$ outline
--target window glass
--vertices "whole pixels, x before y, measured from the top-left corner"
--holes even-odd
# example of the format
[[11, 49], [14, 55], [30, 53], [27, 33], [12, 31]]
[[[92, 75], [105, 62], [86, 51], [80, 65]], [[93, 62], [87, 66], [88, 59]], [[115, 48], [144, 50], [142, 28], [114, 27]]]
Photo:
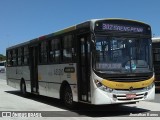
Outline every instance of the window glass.
[[13, 66], [16, 66], [18, 61], [17, 58], [17, 49], [13, 50], [13, 61], [12, 59], [13, 63]]
[[47, 42], [45, 41], [41, 43], [40, 46], [40, 63], [47, 63]]
[[23, 49], [24, 58], [23, 59], [23, 63], [24, 65], [28, 65], [29, 63], [29, 51], [28, 46], [25, 46]]
[[21, 65], [22, 64], [21, 60], [22, 61], [21, 57], [22, 59], [22, 49], [20, 48], [18, 48], [18, 65]]
[[60, 60], [60, 50], [56, 50], [55, 53], [55, 62], [59, 62]]
[[59, 63], [60, 61], [60, 55], [61, 57], [60, 52], [61, 54], [60, 49], [60, 39], [56, 38], [54, 39], [49, 42], [50, 44], [49, 50], [50, 48], [49, 52], [50, 62], [52, 62]]
[[13, 66], [13, 62], [12, 51], [10, 50], [11, 51], [7, 51], [7, 66]]
[[132, 73], [138, 73], [143, 72], [141, 73], [150, 72], [152, 69], [152, 67], [150, 63], [150, 55], [149, 51], [150, 47], [150, 39], [142, 38], [116, 37], [107, 37], [103, 36], [105, 37], [97, 37], [96, 40], [96, 49], [95, 56], [96, 62], [95, 67], [97, 71], [104, 71], [107, 73]]
[[67, 35], [63, 37], [63, 62], [70, 62], [74, 59], [73, 58], [72, 54], [74, 53], [73, 42], [73, 35]]

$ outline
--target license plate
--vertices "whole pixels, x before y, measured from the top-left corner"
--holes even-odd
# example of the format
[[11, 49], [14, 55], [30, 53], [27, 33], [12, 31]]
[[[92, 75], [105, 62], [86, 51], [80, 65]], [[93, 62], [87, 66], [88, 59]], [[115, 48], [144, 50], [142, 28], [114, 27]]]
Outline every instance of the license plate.
[[131, 99], [136, 98], [136, 94], [127, 94], [126, 97], [127, 99]]

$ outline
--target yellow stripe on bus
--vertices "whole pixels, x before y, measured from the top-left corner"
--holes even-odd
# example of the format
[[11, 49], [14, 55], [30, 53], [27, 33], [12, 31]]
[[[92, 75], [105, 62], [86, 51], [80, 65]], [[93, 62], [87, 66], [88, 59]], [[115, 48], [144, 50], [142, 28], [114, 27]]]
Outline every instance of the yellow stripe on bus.
[[130, 89], [132, 86], [133, 90], [135, 88], [142, 88], [146, 87], [150, 85], [154, 82], [154, 76], [153, 76], [149, 79], [144, 81], [136, 82], [117, 82], [106, 80], [106, 79], [101, 81], [102, 84], [110, 88], [115, 89]]

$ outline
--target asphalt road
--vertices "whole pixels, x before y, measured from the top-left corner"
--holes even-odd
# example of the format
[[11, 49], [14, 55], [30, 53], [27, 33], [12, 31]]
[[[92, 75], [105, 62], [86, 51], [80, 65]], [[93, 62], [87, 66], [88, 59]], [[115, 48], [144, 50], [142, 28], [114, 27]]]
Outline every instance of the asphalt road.
[[[132, 120], [137, 118], [138, 115], [142, 117], [141, 120], [146, 119], [151, 120], [151, 117], [143, 117], [143, 115], [149, 115], [147, 114], [155, 115], [159, 115], [158, 117], [152, 117], [154, 120], [158, 120], [160, 116], [160, 93], [156, 93], [156, 97], [155, 100], [147, 102], [148, 101], [142, 101], [138, 103], [134, 104], [126, 105], [115, 105], [95, 106], [93, 105], [79, 104], [76, 110], [69, 110], [65, 108], [61, 101], [56, 99], [43, 96], [39, 96], [30, 94], [26, 97], [25, 97], [17, 90], [11, 87], [6, 85], [5, 75], [4, 73], [0, 73], [0, 112], [5, 111], [10, 111], [25, 112], [29, 111], [30, 112], [39, 112], [45, 117], [41, 118], [25, 118], [25, 120], [28, 119], [28, 120], [35, 119], [42, 120], [47, 118], [48, 119], [54, 119], [50, 117], [53, 117], [57, 119], [64, 119], [65, 117], [65, 120], [69, 119], [76, 119], [80, 120], [83, 119], [87, 120], [94, 119], [94, 118], [106, 120], [115, 119], [122, 120], [127, 119], [127, 120], [131, 118]], [[23, 119], [20, 117], [14, 117], [10, 119]], [[1, 120], [3, 118], [1, 117], [0, 117]]]

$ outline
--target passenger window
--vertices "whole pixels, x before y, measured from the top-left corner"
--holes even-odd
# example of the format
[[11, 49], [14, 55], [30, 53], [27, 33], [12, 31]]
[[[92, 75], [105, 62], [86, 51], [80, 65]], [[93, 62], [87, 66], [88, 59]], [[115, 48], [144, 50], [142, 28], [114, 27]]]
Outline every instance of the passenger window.
[[41, 43], [40, 46], [40, 63], [47, 63], [47, 42], [45, 41]]
[[7, 65], [8, 67], [13, 66], [13, 62], [12, 51], [10, 50], [11, 51], [7, 51]]
[[28, 65], [29, 63], [29, 51], [28, 46], [26, 46], [22, 49], [24, 49], [23, 52], [24, 56], [23, 57], [23, 63], [24, 65]]
[[22, 65], [22, 49], [20, 48], [18, 48], [18, 65]]
[[63, 62], [67, 62], [65, 63], [69, 62], [72, 62], [73, 60], [73, 55], [72, 54], [74, 53], [73, 40], [73, 35], [67, 35], [63, 37], [63, 43], [62, 41], [63, 45]]
[[13, 61], [12, 59], [13, 63], [13, 66], [17, 66], [17, 61], [18, 63], [17, 56], [17, 49], [16, 49], [14, 50], [13, 51]]
[[61, 57], [60, 52], [60, 39], [56, 38], [50, 41], [50, 43], [51, 46], [50, 47], [49, 56], [50, 54], [50, 62], [56, 63], [60, 63], [60, 55]]

